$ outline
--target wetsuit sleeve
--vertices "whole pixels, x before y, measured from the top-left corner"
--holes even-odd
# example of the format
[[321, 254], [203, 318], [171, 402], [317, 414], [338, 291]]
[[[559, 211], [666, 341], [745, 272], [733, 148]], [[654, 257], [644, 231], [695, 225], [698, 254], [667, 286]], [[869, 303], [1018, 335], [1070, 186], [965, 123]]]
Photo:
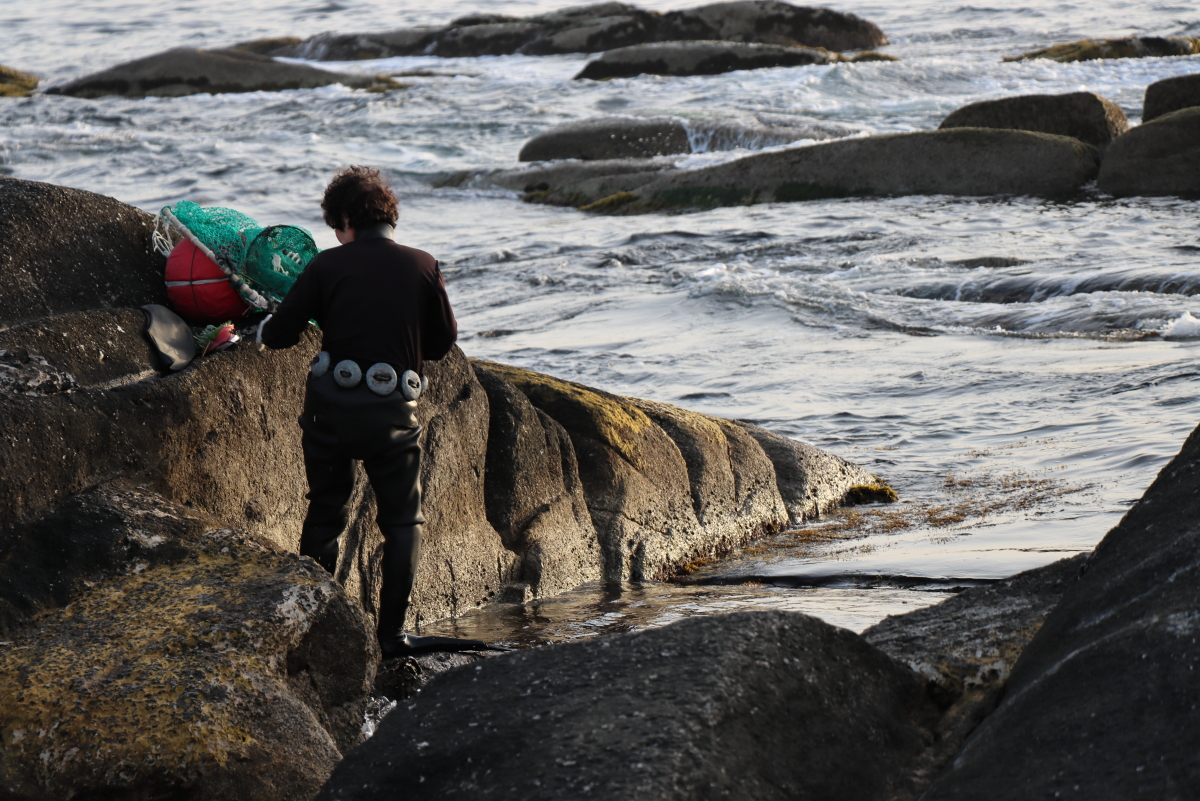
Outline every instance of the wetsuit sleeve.
[[421, 347], [423, 360], [439, 360], [447, 354], [457, 340], [457, 323], [446, 290], [444, 280], [439, 268], [435, 263], [428, 290], [425, 312], [422, 317]]
[[271, 318], [263, 326], [261, 334], [261, 342], [272, 349], [288, 348], [297, 344], [310, 319], [314, 319], [320, 322], [320, 298], [318, 282], [311, 262], [298, 278]]

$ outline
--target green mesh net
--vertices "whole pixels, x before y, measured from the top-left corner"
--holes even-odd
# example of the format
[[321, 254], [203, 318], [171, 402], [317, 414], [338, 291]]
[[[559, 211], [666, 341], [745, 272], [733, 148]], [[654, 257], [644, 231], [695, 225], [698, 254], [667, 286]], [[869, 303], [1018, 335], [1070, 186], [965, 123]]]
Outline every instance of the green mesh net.
[[161, 210], [156, 220], [154, 239], [156, 248], [165, 256], [183, 238], [189, 238], [230, 277], [230, 282], [247, 303], [258, 309], [273, 310], [288, 292], [301, 272], [319, 251], [310, 233], [301, 227], [282, 225], [262, 227], [251, 217], [232, 209], [221, 207], [203, 207], [191, 201], [180, 201]]

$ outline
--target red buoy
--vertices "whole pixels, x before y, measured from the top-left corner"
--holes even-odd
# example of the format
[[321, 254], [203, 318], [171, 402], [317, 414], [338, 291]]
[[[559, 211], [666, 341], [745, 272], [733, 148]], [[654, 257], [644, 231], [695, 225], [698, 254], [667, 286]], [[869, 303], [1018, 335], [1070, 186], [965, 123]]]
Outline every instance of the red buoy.
[[165, 278], [170, 304], [179, 315], [193, 323], [219, 323], [238, 320], [251, 309], [231, 285], [226, 274], [188, 238], [183, 238], [172, 250], [167, 260]]

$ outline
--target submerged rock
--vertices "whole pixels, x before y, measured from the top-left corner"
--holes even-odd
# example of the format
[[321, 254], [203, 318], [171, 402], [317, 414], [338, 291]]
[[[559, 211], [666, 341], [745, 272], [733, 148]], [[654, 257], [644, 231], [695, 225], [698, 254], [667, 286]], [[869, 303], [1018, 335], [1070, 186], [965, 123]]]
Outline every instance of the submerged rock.
[[48, 315], [103, 308], [136, 307], [146, 303], [167, 304], [166, 292], [162, 277], [165, 260], [152, 249], [153, 218], [144, 212], [104, 196], [86, 191], [0, 176], [0, 280], [5, 288], [0, 294], [0, 327]]
[[193, 796], [215, 799], [292, 799], [312, 796], [344, 753], [361, 741], [362, 718], [379, 654], [360, 613], [312, 560], [277, 553], [229, 530], [209, 530], [184, 543], [128, 528], [124, 532], [143, 558], [126, 573], [101, 582], [74, 597], [68, 607], [44, 615], [13, 634], [0, 653], [0, 773], [4, 793], [23, 798], [116, 797], [141, 798]]
[[388, 87], [390, 80], [370, 76], [331, 72], [305, 65], [284, 63], [248, 50], [203, 50], [192, 48], [177, 48], [109, 68], [48, 89], [47, 93], [92, 98], [110, 95], [175, 97], [200, 93], [228, 93], [313, 88], [339, 83], [352, 88]]
[[1098, 152], [1094, 147], [1068, 137], [1024, 131], [976, 128], [958, 128], [937, 131], [857, 137], [747, 156], [713, 166], [681, 170], [665, 159], [654, 162], [652, 169], [638, 165], [637, 160], [596, 162], [578, 167], [566, 165], [491, 176], [498, 185], [512, 187], [525, 175], [538, 181], [526, 200], [595, 209], [604, 206], [605, 193], [624, 193], [619, 209], [623, 213], [858, 196], [896, 196], [920, 194], [981, 195], [1011, 194], [1049, 196], [1071, 194], [1097, 175]]
[[800, 7], [773, 0], [746, 0], [713, 4], [664, 14], [617, 2], [601, 2], [528, 17], [481, 13], [457, 18], [449, 26], [400, 29], [382, 33], [320, 34], [302, 42], [267, 51], [270, 55], [330, 60], [371, 59], [424, 54], [446, 57], [469, 57], [512, 54], [539, 55], [600, 52], [634, 45], [677, 40], [723, 40], [732, 42], [795, 45], [833, 50], [859, 50], [887, 44], [887, 39], [877, 26], [853, 15], [824, 8]]
[[941, 122], [939, 129], [972, 127], [1025, 130], [1072, 137], [1102, 150], [1115, 138], [1125, 133], [1129, 127], [1125, 114], [1116, 104], [1092, 92], [1076, 92], [1060, 95], [1029, 95], [972, 103], [953, 112]]
[[35, 75], [0, 65], [0, 97], [28, 97], [38, 85], [40, 79]]
[[743, 147], [754, 149], [788, 143], [803, 139], [821, 140], [842, 137], [858, 133], [855, 129], [833, 123], [775, 114], [761, 114], [752, 116], [687, 119], [668, 116], [607, 116], [587, 119], [558, 126], [532, 138], [522, 148], [518, 157], [521, 162], [563, 159], [598, 160], [653, 157], [665, 155], [728, 150]]
[[1200, 744], [1200, 592], [1200, 495], [1196, 491], [1196, 477], [1200, 472], [1200, 433], [1197, 429], [1146, 492], [1091, 553], [1078, 580], [1068, 586], [1060, 601], [1017, 661], [999, 706], [979, 727], [924, 797], [932, 801], [986, 798], [995, 800], [1064, 797], [1093, 798], [1191, 798], [1200, 790], [1200, 769], [1194, 757]]
[[1191, 196], [1200, 195], [1200, 107], [1191, 107], [1165, 114], [1134, 128], [1114, 142], [1108, 149], [1096, 185], [1103, 191], [1118, 197], [1168, 195]]
[[1128, 37], [1116, 39], [1087, 39], [1054, 45], [1003, 59], [1004, 62], [1010, 62], [1037, 59], [1049, 59], [1064, 63], [1103, 59], [1163, 57], [1189, 55], [1200, 53], [1200, 37]]
[[382, 721], [374, 737], [345, 759], [318, 799], [390, 799], [395, 797], [557, 800], [566, 798], [629, 799], [753, 798], [772, 799], [816, 798], [861, 801], [912, 796], [909, 764], [928, 747], [937, 713], [916, 676], [850, 632], [798, 613], [760, 612], [687, 619], [661, 628], [515, 652], [444, 674]]
[[741, 70], [834, 63], [841, 60], [840, 55], [821, 49], [805, 47], [716, 41], [680, 41], [637, 45], [611, 50], [591, 61], [574, 78], [600, 80], [632, 77], [643, 74], [679, 76], [712, 75]]
[[1200, 74], [1193, 73], [1157, 81], [1148, 86], [1145, 92], [1142, 120], [1143, 124], [1170, 112], [1192, 107], [1200, 106]]

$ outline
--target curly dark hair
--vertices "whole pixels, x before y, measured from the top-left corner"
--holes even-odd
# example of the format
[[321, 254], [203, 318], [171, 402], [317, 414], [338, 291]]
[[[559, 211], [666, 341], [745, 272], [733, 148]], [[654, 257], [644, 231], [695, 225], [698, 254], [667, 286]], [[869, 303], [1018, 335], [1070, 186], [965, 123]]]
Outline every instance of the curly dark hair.
[[387, 180], [379, 170], [360, 165], [354, 165], [337, 172], [326, 188], [322, 202], [324, 221], [332, 228], [340, 230], [344, 227], [344, 218], [348, 218], [350, 228], [357, 229], [367, 228], [385, 222], [395, 227], [398, 216], [398, 204]]

